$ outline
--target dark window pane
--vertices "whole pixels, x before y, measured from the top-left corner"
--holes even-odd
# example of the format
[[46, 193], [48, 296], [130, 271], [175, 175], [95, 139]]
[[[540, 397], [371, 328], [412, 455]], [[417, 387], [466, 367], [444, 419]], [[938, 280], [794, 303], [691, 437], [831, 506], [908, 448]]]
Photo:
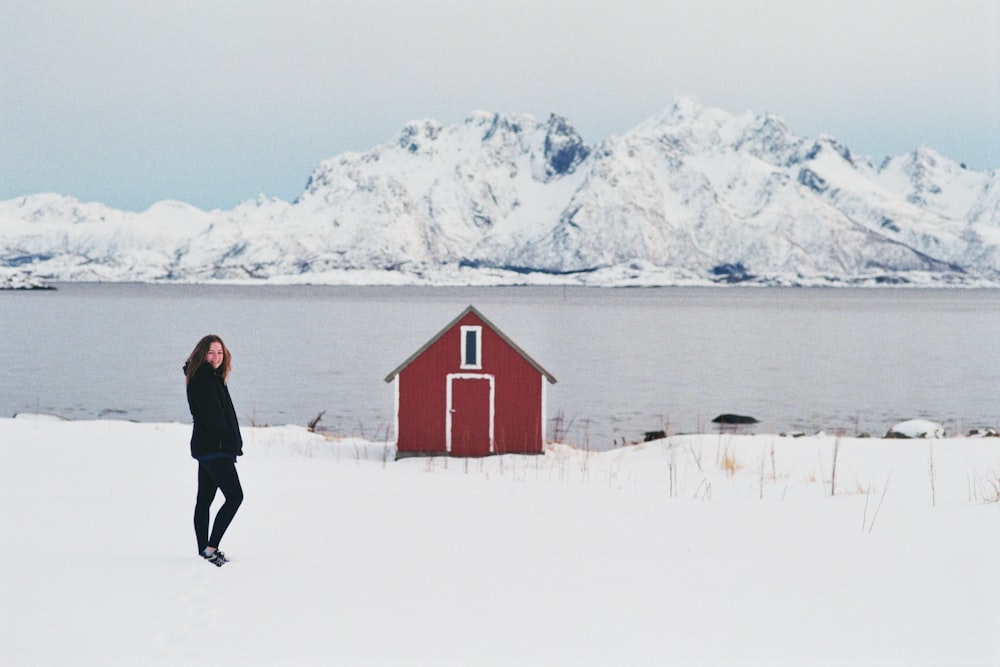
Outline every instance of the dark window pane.
[[465, 365], [469, 366], [473, 366], [477, 365], [477, 332], [474, 330], [467, 330], [466, 333], [465, 361]]

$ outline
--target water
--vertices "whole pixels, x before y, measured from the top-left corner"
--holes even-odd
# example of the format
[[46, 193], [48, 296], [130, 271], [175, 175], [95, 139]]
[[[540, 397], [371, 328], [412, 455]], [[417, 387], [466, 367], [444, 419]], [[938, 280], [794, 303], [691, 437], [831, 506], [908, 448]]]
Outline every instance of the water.
[[197, 340], [206, 333], [219, 333], [235, 355], [230, 388], [243, 424], [306, 424], [323, 411], [320, 427], [342, 434], [381, 439], [392, 435], [393, 388], [382, 379], [471, 303], [560, 381], [548, 389], [548, 417], [561, 416], [568, 440], [600, 449], [658, 428], [673, 432], [712, 431], [711, 419], [725, 411], [759, 418], [756, 432], [838, 430], [879, 435], [898, 420], [920, 417], [942, 422], [951, 433], [1000, 424], [1000, 290], [708, 288], [618, 289], [543, 287], [467, 288], [62, 284], [56, 292], [0, 292], [0, 416], [39, 411], [74, 419], [106, 418], [189, 422], [181, 366]]

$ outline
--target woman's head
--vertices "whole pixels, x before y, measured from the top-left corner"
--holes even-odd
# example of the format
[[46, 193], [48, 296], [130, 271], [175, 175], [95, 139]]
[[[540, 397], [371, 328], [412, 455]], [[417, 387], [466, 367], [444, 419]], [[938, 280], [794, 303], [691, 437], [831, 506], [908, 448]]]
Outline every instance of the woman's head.
[[203, 364], [207, 363], [214, 369], [219, 369], [224, 382], [227, 378], [231, 368], [231, 354], [219, 335], [210, 334], [202, 338], [188, 357], [186, 369], [186, 379], [188, 383], [197, 371]]

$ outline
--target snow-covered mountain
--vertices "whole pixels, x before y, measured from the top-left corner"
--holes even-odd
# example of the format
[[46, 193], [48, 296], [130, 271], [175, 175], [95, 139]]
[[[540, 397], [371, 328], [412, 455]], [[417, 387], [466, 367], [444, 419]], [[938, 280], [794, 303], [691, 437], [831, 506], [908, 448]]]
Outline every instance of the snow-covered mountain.
[[565, 118], [475, 112], [459, 125], [445, 127], [432, 120], [409, 122], [393, 140], [363, 153], [346, 153], [321, 162], [309, 178], [304, 192], [292, 203], [262, 197], [228, 210], [203, 211], [179, 202], [161, 202], [138, 214], [53, 194], [41, 194], [0, 202], [0, 266], [20, 268], [50, 280], [266, 280], [292, 282], [579, 282], [597, 284], [653, 284], [748, 281], [769, 284], [849, 284], [886, 282], [1000, 284], [1000, 170], [970, 170], [925, 147], [876, 165], [828, 136], [809, 139], [795, 135], [776, 115], [729, 114], [681, 96], [669, 108], [623, 134], [588, 146]]

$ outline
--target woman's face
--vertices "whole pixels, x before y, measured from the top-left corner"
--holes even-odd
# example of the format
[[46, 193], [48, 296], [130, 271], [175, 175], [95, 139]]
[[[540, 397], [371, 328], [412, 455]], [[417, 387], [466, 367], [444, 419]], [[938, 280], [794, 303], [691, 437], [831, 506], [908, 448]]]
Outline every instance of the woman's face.
[[212, 342], [206, 354], [205, 359], [214, 369], [218, 369], [222, 365], [224, 358], [223, 348], [221, 343], [217, 342]]

